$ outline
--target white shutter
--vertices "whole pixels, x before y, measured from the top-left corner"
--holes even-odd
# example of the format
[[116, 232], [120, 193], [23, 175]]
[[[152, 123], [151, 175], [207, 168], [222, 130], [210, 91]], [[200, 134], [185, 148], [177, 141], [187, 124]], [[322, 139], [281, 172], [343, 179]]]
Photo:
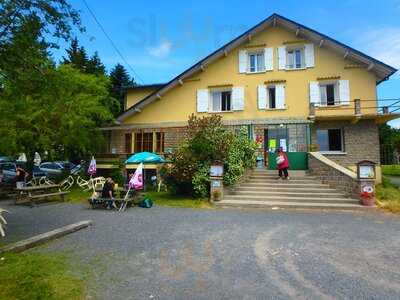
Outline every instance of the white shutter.
[[265, 70], [268, 71], [272, 71], [274, 69], [273, 52], [273, 48], [265, 48], [264, 58], [265, 60]]
[[339, 84], [340, 103], [341, 104], [347, 105], [350, 104], [350, 94], [349, 81], [347, 80], [341, 80], [340, 79]]
[[321, 100], [321, 96], [319, 86], [319, 82], [315, 81], [311, 81], [309, 85], [310, 85], [310, 89], [309, 93], [310, 99], [310, 103], [314, 103], [317, 107], [320, 104]]
[[258, 88], [258, 109], [266, 109], [267, 107], [267, 90], [266, 85], [259, 85]]
[[275, 86], [276, 94], [276, 109], [284, 109], [285, 107], [285, 85], [281, 84], [279, 84]]
[[232, 110], [236, 111], [240, 110], [244, 110], [244, 87], [233, 87], [232, 90]]
[[209, 90], [207, 89], [200, 89], [198, 90], [197, 91], [197, 112], [208, 112], [209, 108]]
[[280, 46], [282, 47], [278, 47], [278, 69], [281, 70], [285, 70], [286, 68], [286, 46]]
[[248, 69], [248, 58], [247, 51], [245, 50], [240, 50], [239, 53], [239, 73], [246, 73]]
[[305, 64], [307, 68], [311, 68], [315, 66], [314, 51], [314, 44], [306, 44], [305, 47]]

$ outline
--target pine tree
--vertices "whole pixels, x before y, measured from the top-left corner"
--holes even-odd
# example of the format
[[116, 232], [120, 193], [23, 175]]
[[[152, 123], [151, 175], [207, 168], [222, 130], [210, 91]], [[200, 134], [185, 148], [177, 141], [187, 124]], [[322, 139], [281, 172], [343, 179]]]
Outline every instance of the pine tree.
[[96, 51], [92, 57], [87, 61], [86, 72], [97, 76], [105, 76], [106, 74], [106, 70], [104, 65], [101, 61], [101, 60], [97, 51]]
[[119, 64], [118, 64], [111, 70], [110, 75], [110, 80], [111, 84], [110, 91], [111, 96], [119, 101], [121, 109], [121, 112], [124, 107], [124, 100], [127, 86], [128, 87], [134, 85], [134, 81], [133, 78], [131, 78], [129, 74], [123, 65]]
[[66, 50], [68, 56], [63, 58], [63, 64], [70, 64], [75, 68], [81, 71], [82, 72], [86, 72], [88, 63], [88, 59], [86, 51], [84, 47], [79, 45], [78, 39], [75, 37], [71, 42], [70, 48]]

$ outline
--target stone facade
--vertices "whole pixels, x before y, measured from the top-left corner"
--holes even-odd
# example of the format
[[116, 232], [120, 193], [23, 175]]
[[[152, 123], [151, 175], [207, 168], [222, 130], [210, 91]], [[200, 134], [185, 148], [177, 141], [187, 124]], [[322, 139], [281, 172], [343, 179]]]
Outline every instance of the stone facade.
[[316, 133], [316, 129], [336, 129], [341, 128], [344, 136], [344, 154], [324, 154], [328, 158], [345, 167], [355, 166], [358, 161], [365, 160], [369, 160], [374, 162], [379, 165], [380, 161], [379, 138], [378, 125], [372, 120], [361, 120], [354, 124], [348, 121], [317, 122], [312, 126], [311, 143], [315, 145], [317, 140]]

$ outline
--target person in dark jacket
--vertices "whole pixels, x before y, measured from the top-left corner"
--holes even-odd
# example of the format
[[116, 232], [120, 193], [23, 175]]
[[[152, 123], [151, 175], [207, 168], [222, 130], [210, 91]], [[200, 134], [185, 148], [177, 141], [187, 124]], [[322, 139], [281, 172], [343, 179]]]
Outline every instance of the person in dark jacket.
[[26, 183], [26, 180], [29, 175], [24, 169], [18, 166], [16, 169], [16, 177], [15, 175], [16, 187], [19, 188], [24, 187]]
[[106, 199], [110, 199], [110, 200], [106, 202], [107, 207], [105, 208], [110, 209], [113, 207], [116, 207], [114, 200], [114, 185], [115, 185], [112, 179], [111, 178], [107, 178], [106, 181], [103, 186], [101, 198]]
[[288, 174], [289, 162], [288, 158], [286, 154], [281, 147], [277, 151], [277, 153], [276, 162], [279, 174], [279, 175], [278, 179], [282, 179], [286, 180], [290, 179]]

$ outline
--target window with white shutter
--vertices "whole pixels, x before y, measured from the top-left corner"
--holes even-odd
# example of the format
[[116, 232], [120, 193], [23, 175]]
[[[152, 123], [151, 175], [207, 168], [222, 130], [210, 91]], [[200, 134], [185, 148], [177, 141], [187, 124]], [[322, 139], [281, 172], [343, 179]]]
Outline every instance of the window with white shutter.
[[197, 112], [201, 112], [200, 113], [204, 112], [208, 112], [209, 108], [209, 90], [207, 89], [201, 89], [197, 91]]
[[267, 89], [266, 85], [259, 85], [258, 88], [258, 108], [261, 109], [266, 109], [267, 107]]
[[309, 85], [309, 89], [310, 103], [314, 103], [316, 106], [320, 105], [321, 101], [321, 97], [319, 85], [319, 82], [315, 81], [311, 81]]
[[340, 80], [339, 83], [339, 94], [340, 104], [349, 105], [350, 103], [350, 92], [349, 81], [347, 80]]
[[314, 44], [306, 44], [305, 47], [305, 67], [307, 68], [311, 68], [315, 66], [314, 49]]
[[286, 46], [280, 46], [282, 47], [278, 47], [277, 52], [278, 50], [278, 69], [281, 70], [285, 70], [286, 68]]
[[232, 90], [232, 110], [237, 111], [244, 110], [245, 94], [244, 87], [233, 87]]
[[265, 60], [265, 70], [268, 71], [272, 71], [274, 68], [273, 52], [273, 48], [272, 47], [270, 48], [265, 48], [265, 52], [264, 56]]
[[246, 50], [240, 50], [239, 53], [239, 73], [246, 73], [248, 70], [248, 55]]
[[285, 85], [281, 84], [277, 84], [275, 87], [276, 99], [276, 109], [285, 109]]

